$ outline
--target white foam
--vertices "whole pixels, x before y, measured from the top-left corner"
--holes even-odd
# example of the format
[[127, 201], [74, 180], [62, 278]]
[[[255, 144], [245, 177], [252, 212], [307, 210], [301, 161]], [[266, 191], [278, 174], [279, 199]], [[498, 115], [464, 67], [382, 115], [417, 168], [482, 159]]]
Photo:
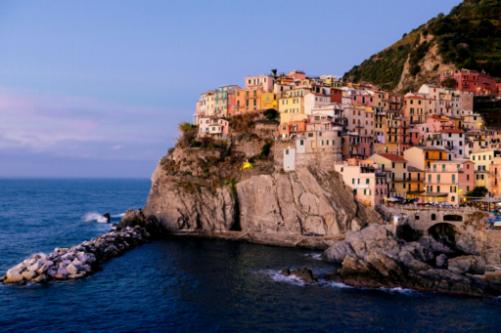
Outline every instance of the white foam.
[[110, 216], [113, 218], [121, 218], [126, 215], [124, 214], [126, 213], [119, 213], [121, 214], [116, 214]]
[[298, 286], [303, 286], [306, 284], [301, 279], [296, 276], [291, 274], [287, 276], [282, 273], [281, 271], [275, 270], [266, 270], [265, 273], [267, 275], [274, 281], [277, 282], [286, 283]]
[[96, 212], [89, 212], [83, 215], [82, 219], [85, 223], [86, 222], [108, 223], [108, 219], [101, 214], [100, 214]]
[[379, 289], [385, 292], [402, 294], [407, 295], [413, 295], [417, 293], [416, 291], [411, 289], [399, 287], [396, 287], [392, 288], [381, 288]]
[[348, 288], [355, 288], [351, 286], [341, 282], [331, 281], [324, 280], [320, 280], [320, 283], [321, 285], [335, 288], [339, 288], [343, 289]]
[[317, 253], [313, 252], [315, 253], [306, 253], [305, 256], [311, 258], [315, 260], [322, 261], [322, 253]]

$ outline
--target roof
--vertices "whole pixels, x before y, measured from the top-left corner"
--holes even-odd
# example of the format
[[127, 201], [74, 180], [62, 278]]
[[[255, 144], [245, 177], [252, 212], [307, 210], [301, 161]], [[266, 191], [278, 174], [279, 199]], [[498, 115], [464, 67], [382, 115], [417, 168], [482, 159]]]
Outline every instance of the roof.
[[462, 130], [456, 129], [442, 129], [441, 133], [448, 134], [462, 134], [463, 132]]
[[408, 162], [401, 156], [389, 153], [377, 153], [376, 155], [382, 156], [383, 157], [389, 160], [395, 162], [404, 163]]
[[411, 149], [415, 148], [420, 149], [424, 151], [447, 151], [443, 148], [437, 147], [421, 146], [416, 146], [408, 148]]
[[424, 172], [424, 171], [418, 168], [412, 166], [408, 166], [407, 168], [409, 172]]

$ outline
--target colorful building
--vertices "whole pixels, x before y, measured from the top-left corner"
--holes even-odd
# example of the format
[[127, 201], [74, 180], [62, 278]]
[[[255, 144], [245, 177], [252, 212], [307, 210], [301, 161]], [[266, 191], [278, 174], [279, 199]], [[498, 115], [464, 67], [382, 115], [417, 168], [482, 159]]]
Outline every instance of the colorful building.
[[388, 187], [386, 173], [371, 166], [362, 166], [358, 161], [354, 160], [352, 161], [346, 161], [340, 164], [335, 164], [335, 171], [341, 174], [344, 183], [351, 188], [356, 199], [360, 202], [368, 206], [375, 206], [383, 203], [384, 199], [388, 197]]
[[455, 88], [461, 91], [467, 91], [475, 94], [476, 95], [498, 95], [498, 89], [496, 81], [490, 76], [484, 72], [480, 72], [472, 70], [465, 69], [456, 70], [445, 72], [440, 75], [440, 81], [442, 82], [448, 79], [454, 79], [456, 83], [456, 87]]

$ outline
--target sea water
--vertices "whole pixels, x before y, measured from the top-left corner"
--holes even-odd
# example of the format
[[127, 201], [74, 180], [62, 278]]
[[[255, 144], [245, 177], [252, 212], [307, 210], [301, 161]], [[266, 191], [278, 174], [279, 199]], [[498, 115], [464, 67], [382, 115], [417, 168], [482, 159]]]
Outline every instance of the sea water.
[[[501, 300], [491, 299], [455, 297], [396, 288], [375, 290], [355, 288], [323, 280], [310, 286], [280, 274], [281, 268], [310, 266], [321, 276], [331, 271], [331, 266], [322, 262], [317, 252], [222, 241], [179, 238], [148, 243], [104, 264], [101, 271], [81, 280], [56, 282], [40, 285], [0, 285], [0, 332], [307, 332], [488, 332], [499, 332], [501, 325]], [[150, 185], [148, 180], [60, 180], [14, 179], [0, 181], [0, 272], [4, 271], [35, 251], [50, 251], [55, 247], [71, 246], [107, 231], [110, 227], [99, 218], [108, 211], [117, 221], [126, 208], [143, 207]]]

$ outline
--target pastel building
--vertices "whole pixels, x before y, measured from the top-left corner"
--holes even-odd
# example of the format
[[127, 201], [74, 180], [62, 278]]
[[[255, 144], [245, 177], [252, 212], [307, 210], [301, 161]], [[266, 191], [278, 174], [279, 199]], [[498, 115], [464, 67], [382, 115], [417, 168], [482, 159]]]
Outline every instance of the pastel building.
[[228, 120], [222, 118], [210, 117], [198, 117], [198, 138], [210, 137], [214, 138], [223, 139], [227, 138], [229, 133], [229, 124]]
[[451, 78], [455, 80], [457, 89], [463, 91], [467, 91], [475, 94], [476, 95], [495, 95], [498, 93], [498, 89], [496, 81], [492, 77], [485, 73], [466, 69], [462, 69], [460, 70], [448, 71], [441, 74], [440, 77], [440, 81], [442, 82], [447, 79]]
[[304, 133], [293, 136], [290, 143], [285, 145], [283, 152], [283, 169], [290, 172], [299, 166], [307, 166], [312, 165], [321, 167], [326, 170], [333, 169], [335, 163], [342, 160], [342, 139], [341, 134], [342, 128], [335, 123], [331, 117], [320, 117], [310, 116], [306, 124], [306, 129]]
[[305, 89], [292, 89], [284, 92], [281, 97], [278, 101], [278, 108], [280, 115], [280, 120], [281, 124], [293, 121], [298, 121], [306, 119], [307, 117], [304, 110], [304, 97], [309, 91]]
[[374, 206], [382, 204], [388, 195], [388, 190], [387, 177], [385, 173], [371, 166], [364, 166], [355, 161], [347, 161], [335, 165], [335, 171], [341, 175], [344, 183], [351, 188], [356, 199], [360, 202], [368, 206]]
[[436, 161], [432, 162], [430, 168], [426, 169], [425, 184], [426, 191], [423, 195], [424, 202], [446, 202], [455, 205], [459, 205], [461, 201], [467, 193], [473, 189], [475, 184], [473, 162], [466, 160], [453, 160], [449, 161]]
[[450, 160], [449, 154], [442, 148], [430, 147], [416, 146], [406, 149], [404, 152], [404, 159], [407, 160], [409, 166], [411, 166], [420, 170], [425, 170], [431, 167], [431, 162]]
[[408, 185], [410, 176], [407, 170], [407, 161], [401, 156], [393, 154], [387, 153], [377, 153], [371, 156], [369, 160], [376, 164], [381, 171], [387, 171], [388, 173], [389, 194], [405, 198], [408, 190], [409, 190]]
[[474, 152], [470, 153], [470, 160], [474, 163], [475, 175], [475, 186], [480, 187], [484, 187], [489, 188], [490, 184], [490, 170], [496, 159], [497, 158], [501, 157], [501, 151], [495, 150], [489, 149], [491, 150], [486, 150]]
[[309, 92], [304, 94], [303, 100], [304, 104], [304, 114], [309, 116], [313, 114], [313, 110], [316, 109], [327, 106], [331, 104], [330, 96], [318, 93]]
[[236, 91], [236, 101], [235, 110], [236, 110], [235, 114], [240, 114], [253, 113], [258, 112], [262, 110], [261, 101], [261, 96], [263, 92], [262, 88], [258, 87], [248, 87]]
[[490, 194], [497, 198], [501, 198], [501, 157], [494, 157], [490, 166], [489, 171], [489, 183], [487, 187], [489, 191]]
[[248, 88], [252, 90], [256, 89], [260, 89], [264, 92], [273, 92], [274, 82], [275, 82], [273, 77], [269, 75], [260, 75], [256, 76], [250, 76], [245, 78], [245, 88]]

